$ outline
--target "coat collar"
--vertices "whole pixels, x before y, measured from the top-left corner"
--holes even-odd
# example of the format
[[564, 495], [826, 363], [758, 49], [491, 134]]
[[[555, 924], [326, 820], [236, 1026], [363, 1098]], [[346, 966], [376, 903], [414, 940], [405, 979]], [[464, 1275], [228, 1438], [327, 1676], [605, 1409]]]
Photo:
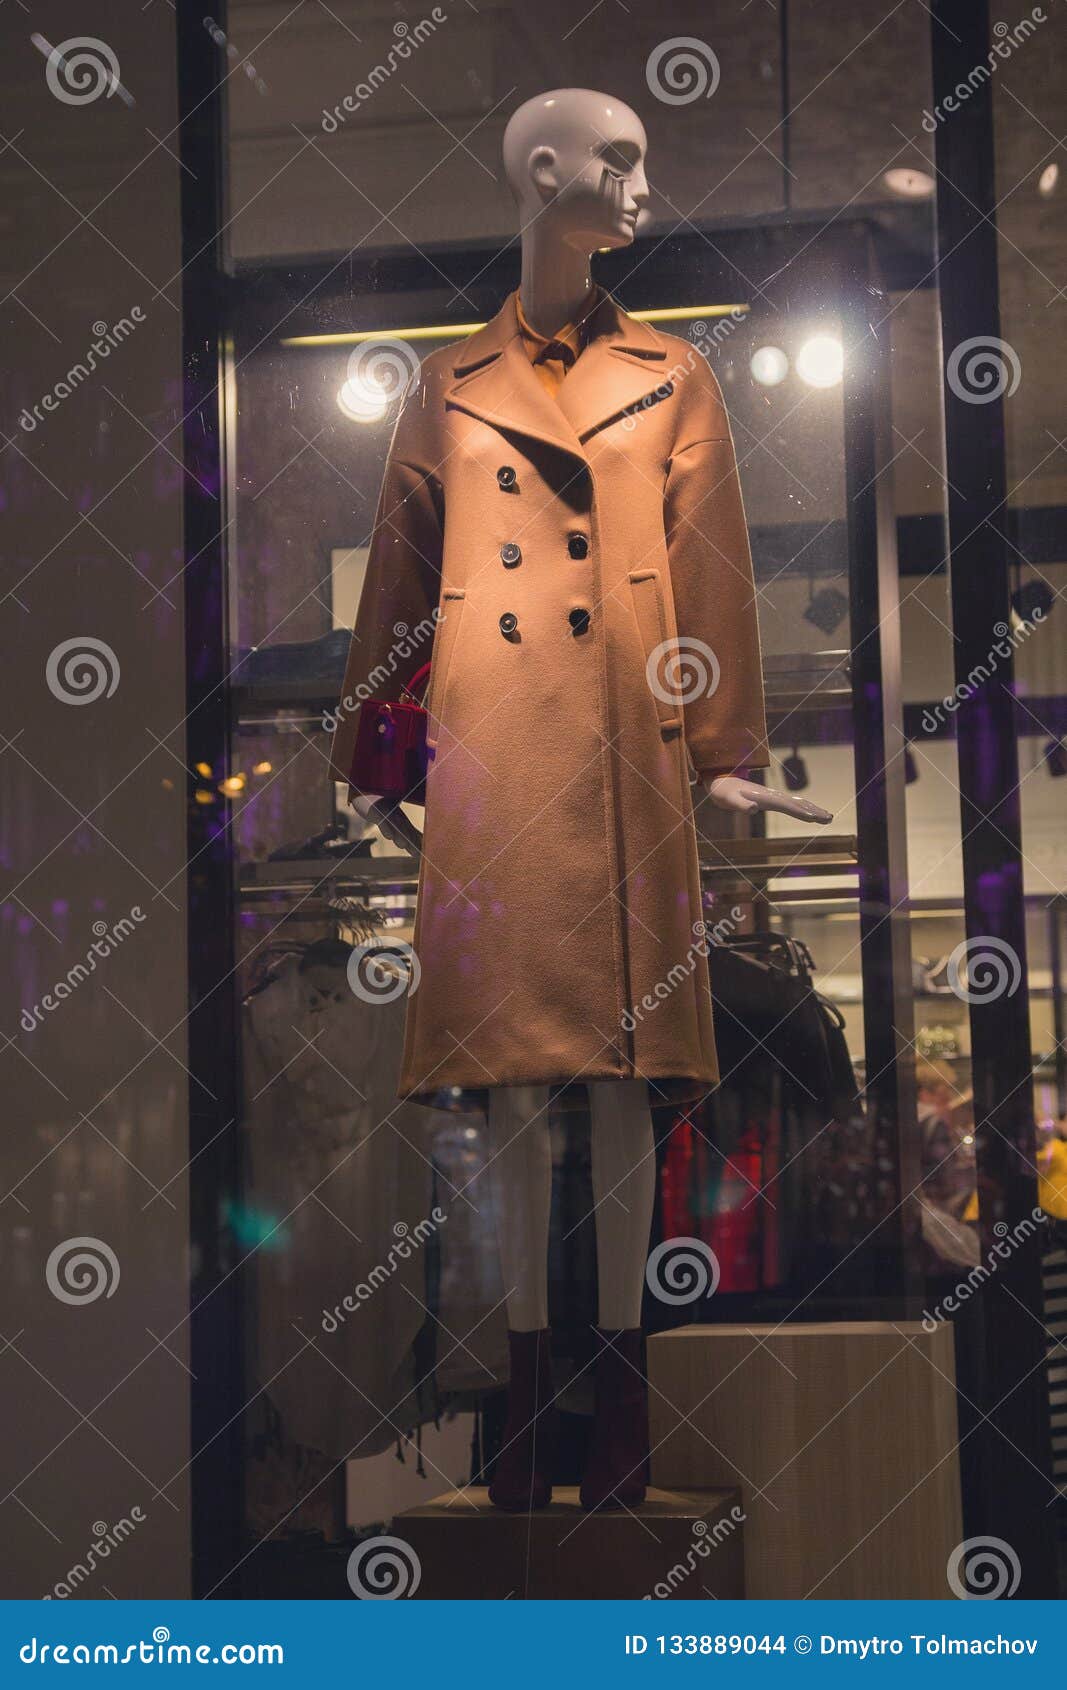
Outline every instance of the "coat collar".
[[661, 383], [666, 350], [660, 335], [627, 315], [607, 293], [600, 289], [591, 316], [589, 342], [555, 398], [547, 392], [533, 370], [522, 342], [514, 294], [509, 295], [498, 315], [458, 348], [446, 401], [506, 432], [532, 436], [585, 460], [584, 441], [599, 428], [648, 396]]

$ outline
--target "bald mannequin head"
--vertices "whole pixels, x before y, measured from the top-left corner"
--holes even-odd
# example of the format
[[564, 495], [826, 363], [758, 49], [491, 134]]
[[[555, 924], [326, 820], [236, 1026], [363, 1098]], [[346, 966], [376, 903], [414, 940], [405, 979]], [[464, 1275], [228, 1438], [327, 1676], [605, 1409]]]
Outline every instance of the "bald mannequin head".
[[586, 89], [558, 89], [536, 96], [519, 107], [505, 128], [503, 158], [507, 178], [519, 210], [523, 230], [536, 219], [542, 228], [550, 226], [555, 239], [584, 252], [628, 245], [634, 237], [638, 213], [649, 197], [644, 165], [647, 143], [644, 128], [636, 112], [615, 98]]

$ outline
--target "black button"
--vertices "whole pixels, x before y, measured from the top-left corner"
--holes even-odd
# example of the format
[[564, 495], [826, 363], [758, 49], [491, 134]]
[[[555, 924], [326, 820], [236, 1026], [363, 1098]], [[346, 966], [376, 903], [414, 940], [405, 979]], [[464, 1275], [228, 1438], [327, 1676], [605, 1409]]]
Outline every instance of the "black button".
[[500, 466], [497, 472], [498, 485], [504, 490], [509, 491], [516, 485], [517, 477], [515, 469], [511, 465]]
[[590, 619], [590, 613], [588, 609], [582, 608], [575, 608], [570, 611], [568, 617], [569, 624], [576, 635], [586, 633], [589, 627]]
[[503, 613], [499, 619], [499, 626], [501, 631], [505, 636], [509, 636], [513, 634], [517, 628], [518, 624], [518, 617], [513, 613]]
[[522, 561], [522, 550], [517, 543], [506, 543], [500, 549], [501, 562], [507, 567], [515, 567]]
[[589, 544], [587, 536], [579, 531], [569, 534], [568, 541], [568, 551], [571, 558], [578, 560], [584, 559], [588, 556]]

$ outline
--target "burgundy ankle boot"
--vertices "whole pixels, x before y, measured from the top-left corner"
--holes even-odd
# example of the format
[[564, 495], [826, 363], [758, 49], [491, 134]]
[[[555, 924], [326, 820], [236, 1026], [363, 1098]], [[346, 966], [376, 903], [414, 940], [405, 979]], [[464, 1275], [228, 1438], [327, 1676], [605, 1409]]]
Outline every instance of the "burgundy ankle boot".
[[639, 1506], [645, 1499], [649, 1448], [647, 1386], [643, 1369], [641, 1329], [608, 1331], [597, 1328], [595, 1332], [598, 1345], [595, 1380], [595, 1414], [586, 1469], [581, 1485], [580, 1498], [583, 1509], [592, 1510]]
[[551, 1499], [552, 1472], [557, 1438], [557, 1416], [552, 1377], [549, 1329], [525, 1332], [509, 1331], [510, 1373], [507, 1412], [502, 1446], [488, 1491], [492, 1505], [504, 1510], [523, 1512], [547, 1506]]

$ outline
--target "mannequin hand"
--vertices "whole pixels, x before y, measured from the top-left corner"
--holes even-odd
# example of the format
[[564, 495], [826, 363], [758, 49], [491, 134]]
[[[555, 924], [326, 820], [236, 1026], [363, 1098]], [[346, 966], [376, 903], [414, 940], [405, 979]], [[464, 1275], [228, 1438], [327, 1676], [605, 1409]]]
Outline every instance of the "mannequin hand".
[[377, 826], [384, 837], [406, 854], [418, 854], [421, 842], [419, 834], [398, 805], [392, 806], [385, 803], [379, 798], [358, 793], [352, 800], [351, 806], [366, 824]]
[[825, 825], [833, 820], [832, 814], [806, 799], [798, 798], [732, 775], [722, 775], [701, 781], [709, 797], [717, 807], [725, 810], [749, 814], [759, 811], [781, 813], [811, 824]]

